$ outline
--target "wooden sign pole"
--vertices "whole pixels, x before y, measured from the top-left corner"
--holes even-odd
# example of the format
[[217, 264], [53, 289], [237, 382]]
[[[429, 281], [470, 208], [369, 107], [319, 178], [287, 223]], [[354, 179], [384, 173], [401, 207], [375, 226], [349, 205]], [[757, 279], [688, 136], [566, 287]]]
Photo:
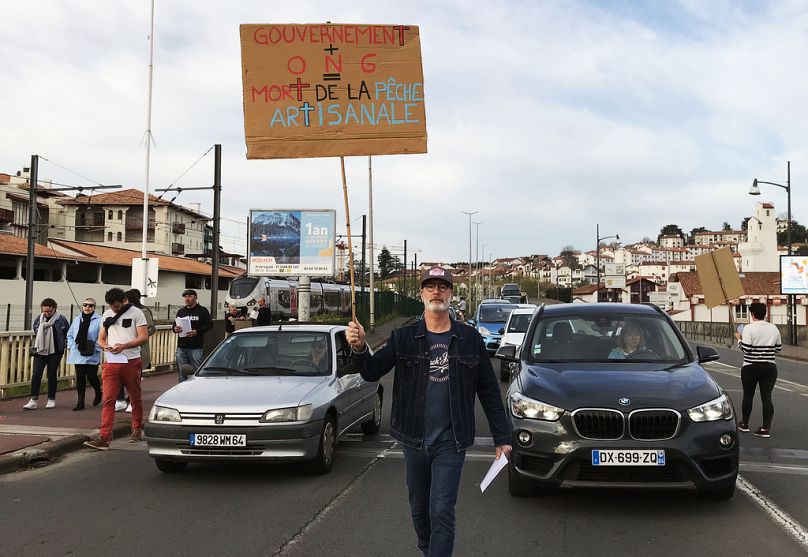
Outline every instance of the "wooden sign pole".
[[349, 254], [349, 269], [351, 289], [351, 305], [352, 321], [356, 321], [356, 292], [355, 290], [354, 261], [350, 223], [350, 216], [347, 185], [345, 170], [344, 157], [340, 156], [342, 182], [343, 186], [344, 202]]

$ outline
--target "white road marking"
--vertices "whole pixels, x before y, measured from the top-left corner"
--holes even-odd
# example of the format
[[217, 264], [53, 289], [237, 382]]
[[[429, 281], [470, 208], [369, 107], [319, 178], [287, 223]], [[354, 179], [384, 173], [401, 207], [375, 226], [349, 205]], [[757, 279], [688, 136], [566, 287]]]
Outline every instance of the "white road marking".
[[769, 518], [789, 535], [806, 551], [808, 551], [808, 531], [792, 517], [772, 501], [763, 495], [756, 487], [743, 477], [739, 475], [737, 479], [737, 487], [753, 500]]
[[808, 475], [808, 466], [800, 466], [755, 462], [741, 462], [739, 467], [741, 471], [768, 473], [773, 473], [797, 475]]

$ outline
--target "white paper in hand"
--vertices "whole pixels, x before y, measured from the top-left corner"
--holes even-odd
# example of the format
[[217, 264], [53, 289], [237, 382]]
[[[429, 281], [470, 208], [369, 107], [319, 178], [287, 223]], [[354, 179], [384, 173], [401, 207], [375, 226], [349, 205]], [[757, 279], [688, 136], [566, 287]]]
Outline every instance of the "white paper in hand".
[[490, 484], [497, 475], [508, 463], [508, 459], [506, 455], [502, 454], [499, 459], [495, 459], [482, 481], [480, 485], [481, 492], [484, 492], [485, 490]]
[[186, 337], [192, 329], [191, 325], [191, 321], [189, 317], [176, 317], [175, 320], [176, 325], [183, 329], [179, 333], [179, 337]]
[[104, 352], [105, 361], [108, 363], [128, 363], [128, 358], [122, 353], [114, 353], [107, 351]]

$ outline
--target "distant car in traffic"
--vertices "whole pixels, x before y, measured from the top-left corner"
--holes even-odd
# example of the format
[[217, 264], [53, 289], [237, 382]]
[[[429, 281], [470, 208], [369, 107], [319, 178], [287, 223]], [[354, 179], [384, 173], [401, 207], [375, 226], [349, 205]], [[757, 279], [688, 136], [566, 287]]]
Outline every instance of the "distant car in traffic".
[[383, 390], [380, 384], [363, 380], [352, 363], [344, 326], [284, 324], [237, 330], [219, 345], [190, 380], [182, 382], [160, 396], [152, 408], [144, 429], [149, 453], [159, 470], [170, 473], [183, 471], [191, 461], [268, 461], [291, 460], [307, 461], [309, 469], [316, 473], [328, 473], [333, 464], [337, 439], [358, 424], [366, 435], [378, 432], [381, 422]]
[[503, 284], [500, 290], [500, 298], [514, 304], [522, 302], [522, 297], [521, 290], [518, 284], [514, 283], [507, 283]]
[[516, 308], [516, 306], [500, 299], [485, 299], [478, 306], [474, 317], [469, 323], [475, 327], [483, 338], [487, 351], [493, 356], [500, 344], [500, 340], [504, 331], [504, 327], [510, 312]]
[[[503, 335], [500, 342], [500, 346], [508, 345], [521, 346], [531, 318], [538, 306], [530, 304], [518, 304], [516, 308], [512, 310], [505, 325]], [[500, 360], [500, 378], [504, 383], [510, 379], [511, 373], [514, 369], [518, 369], [518, 365], [512, 362]]]
[[715, 348], [698, 346], [695, 355], [670, 318], [658, 308], [646, 305], [601, 303], [544, 306], [532, 316], [522, 347], [507, 345], [500, 348], [496, 357], [519, 364], [519, 372], [510, 385], [507, 395], [508, 414], [513, 431], [513, 451], [509, 464], [509, 490], [512, 495], [521, 496], [553, 492], [559, 485], [602, 486], [695, 486], [704, 496], [728, 500], [733, 494], [740, 461], [734, 408], [731, 399], [701, 365], [719, 359]]

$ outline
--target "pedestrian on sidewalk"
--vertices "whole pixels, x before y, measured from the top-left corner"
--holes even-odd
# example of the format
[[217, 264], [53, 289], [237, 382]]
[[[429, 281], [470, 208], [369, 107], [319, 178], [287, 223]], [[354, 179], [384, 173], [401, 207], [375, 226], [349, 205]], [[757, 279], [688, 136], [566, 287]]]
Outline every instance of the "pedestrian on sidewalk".
[[[137, 289], [130, 289], [124, 293], [128, 302], [142, 311], [147, 321], [148, 335], [150, 338], [156, 331], [155, 323], [151, 309], [141, 304], [141, 292]], [[128, 413], [132, 413], [132, 407], [131, 402], [126, 395], [124, 385], [122, 384], [117, 397], [115, 408], [116, 412], [124, 410]], [[143, 370], [151, 368], [150, 351], [150, 347], [148, 341], [140, 346], [142, 368], [140, 376], [142, 381]]]
[[228, 310], [225, 315], [225, 338], [236, 331], [236, 322], [243, 320], [247, 318], [239, 311], [239, 308], [234, 305], [230, 305]]
[[271, 308], [266, 302], [266, 297], [260, 297], [257, 302], [257, 306], [251, 314], [252, 326], [267, 326], [271, 324]]
[[765, 320], [766, 314], [766, 304], [754, 303], [748, 306], [751, 322], [735, 334], [744, 357], [741, 376], [743, 390], [742, 411], [742, 420], [738, 425], [738, 429], [743, 432], [749, 432], [749, 421], [752, 411], [756, 388], [759, 384], [762, 407], [762, 424], [753, 434], [759, 437], [769, 438], [774, 409], [772, 394], [778, 374], [774, 355], [782, 350], [782, 340], [778, 328]]
[[[182, 370], [183, 366], [190, 366], [195, 374], [203, 360], [204, 333], [213, 329], [213, 324], [210, 314], [206, 308], [198, 304], [197, 292], [192, 289], [186, 289], [183, 293], [185, 307], [179, 309], [176, 318], [185, 317], [189, 318], [192, 330], [188, 332], [186, 336], [179, 337], [175, 356], [180, 382], [186, 380]], [[176, 323], [172, 331], [179, 334], [182, 330]]]
[[452, 275], [448, 270], [436, 267], [425, 272], [421, 284], [421, 297], [425, 307], [423, 319], [394, 330], [384, 347], [371, 355], [365, 343], [365, 330], [356, 320], [348, 324], [347, 335], [363, 378], [375, 382], [395, 367], [392, 401], [390, 435], [402, 444], [412, 518], [420, 549], [425, 556], [448, 556], [452, 554], [455, 536], [455, 511], [466, 448], [475, 444], [475, 396], [479, 398], [492, 432], [497, 458], [511, 453], [511, 438], [496, 376], [482, 339], [477, 331], [449, 318], [448, 310], [452, 296]]
[[127, 387], [133, 408], [132, 415], [132, 431], [129, 442], [134, 443], [142, 440], [143, 414], [140, 379], [141, 365], [141, 346], [148, 341], [148, 331], [146, 319], [142, 311], [128, 302], [122, 289], [113, 287], [104, 295], [109, 308], [102, 316], [103, 325], [99, 333], [98, 344], [104, 352], [105, 360], [102, 369], [103, 404], [99, 437], [84, 443], [86, 446], [100, 450], [108, 450], [112, 435], [116, 396], [122, 383]]
[[83, 302], [81, 312], [73, 321], [67, 333], [67, 338], [69, 351], [67, 363], [74, 365], [76, 377], [77, 402], [72, 411], [79, 411], [85, 409], [85, 394], [87, 381], [95, 391], [93, 406], [98, 406], [102, 400], [102, 393], [98, 376], [98, 368], [101, 356], [101, 350], [97, 343], [102, 317], [95, 312], [97, 302], [92, 298], [86, 298]]
[[24, 410], [37, 410], [43, 372], [47, 369], [47, 398], [46, 409], [54, 408], [57, 389], [57, 375], [59, 366], [66, 348], [69, 323], [67, 319], [58, 312], [55, 300], [51, 298], [45, 298], [41, 303], [41, 313], [34, 321], [32, 329], [35, 334], [32, 348], [33, 358], [31, 389], [31, 399], [23, 406]]

